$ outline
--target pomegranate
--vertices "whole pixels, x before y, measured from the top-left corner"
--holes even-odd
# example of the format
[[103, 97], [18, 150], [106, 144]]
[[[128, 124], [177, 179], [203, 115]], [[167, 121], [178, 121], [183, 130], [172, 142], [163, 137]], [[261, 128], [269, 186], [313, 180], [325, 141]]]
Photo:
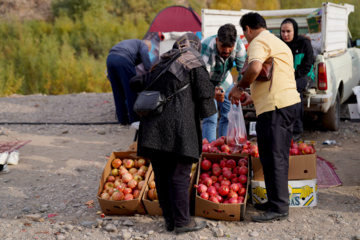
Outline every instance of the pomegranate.
[[123, 200], [124, 198], [124, 194], [122, 192], [118, 191], [117, 191], [113, 193], [111, 197], [111, 200], [118, 201]]
[[212, 169], [212, 174], [215, 176], [220, 176], [222, 171], [220, 167], [216, 167]]
[[106, 182], [104, 185], [104, 188], [105, 190], [110, 188], [114, 188], [114, 183], [110, 182]]
[[236, 167], [236, 163], [235, 160], [231, 159], [229, 159], [226, 164], [227, 167], [231, 169], [234, 169]]
[[109, 200], [110, 199], [110, 195], [106, 192], [103, 193], [99, 196], [103, 199], [105, 199]]
[[202, 145], [207, 144], [209, 144], [209, 142], [205, 137], [202, 141]]
[[111, 175], [114, 176], [118, 176], [119, 174], [119, 170], [115, 168], [111, 170]]
[[112, 162], [112, 167], [115, 168], [119, 168], [121, 166], [122, 162], [119, 158], [115, 158]]
[[115, 182], [115, 177], [111, 175], [109, 177], [108, 175], [107, 182]]
[[238, 192], [239, 188], [239, 185], [235, 183], [231, 184], [229, 188], [235, 192]]
[[216, 196], [217, 194], [216, 188], [214, 186], [210, 186], [207, 190], [207, 192], [211, 198], [211, 196]]
[[231, 197], [228, 201], [229, 204], [238, 204], [238, 198], [236, 197]]
[[224, 200], [222, 196], [218, 195], [216, 195], [216, 197], [221, 204]]
[[220, 147], [222, 148], [220, 148], [223, 153], [227, 153], [230, 152], [230, 147], [227, 145], [225, 144]]
[[158, 195], [157, 194], [156, 189], [150, 189], [148, 192], [148, 197], [150, 200], [154, 200], [158, 199]]
[[124, 200], [133, 200], [134, 199], [133, 194], [129, 194], [131, 193], [127, 194], [124, 196]]
[[139, 176], [137, 172], [134, 176], [133, 174], [133, 179], [138, 182], [143, 181], [143, 177], [141, 177], [140, 174]]
[[148, 185], [150, 189], [154, 189], [156, 185], [155, 186], [155, 181], [153, 180], [151, 181], [150, 181]]
[[231, 184], [231, 182], [229, 180], [225, 179], [220, 182], [221, 186], [225, 186], [229, 187]]
[[131, 194], [133, 192], [132, 189], [127, 187], [127, 189], [126, 187], [123, 192], [126, 196], [126, 194]]
[[133, 191], [133, 196], [135, 199], [139, 197], [140, 193], [140, 190], [137, 189]]
[[209, 194], [206, 192], [204, 192], [200, 194], [200, 197], [207, 200], [209, 199]]
[[127, 186], [125, 183], [121, 183], [120, 185], [116, 187], [117, 190], [123, 192]]
[[212, 185], [215, 187], [216, 191], [218, 191], [221, 186], [222, 185], [218, 182], [216, 182]]
[[124, 173], [126, 174], [122, 175], [122, 182], [127, 183], [133, 179], [133, 175], [129, 173]]
[[210, 178], [210, 175], [208, 173], [204, 173], [204, 171], [200, 176], [200, 178], [203, 182], [206, 178]]
[[238, 195], [241, 196], [245, 196], [246, 192], [246, 189], [244, 188], [240, 188], [238, 191]]
[[213, 175], [209, 178], [211, 178], [213, 183], [216, 183], [218, 181], [218, 177], [214, 175]]
[[245, 200], [243, 196], [239, 196], [238, 199], [238, 203], [244, 203], [244, 199]]
[[246, 175], [248, 172], [248, 168], [244, 166], [242, 166], [241, 168], [240, 166], [239, 173], [241, 175]]
[[215, 146], [218, 147], [219, 147], [225, 144], [225, 137], [223, 136], [215, 140]]
[[200, 184], [197, 186], [195, 186], [197, 189], [198, 194], [200, 194], [204, 192], [207, 192], [207, 186], [204, 185], [204, 184]]
[[128, 169], [132, 169], [130, 168], [134, 167], [134, 160], [130, 159], [125, 159], [124, 166]]
[[224, 172], [223, 173], [224, 178], [229, 179], [233, 178], [232, 177], [232, 172], [228, 170]]
[[205, 171], [207, 171], [211, 169], [211, 167], [212, 163], [208, 160], [207, 159], [203, 159], [201, 163], [201, 169]]
[[203, 182], [204, 185], [208, 187], [212, 185], [213, 182], [211, 178], [209, 177], [207, 177]]
[[132, 189], [136, 188], [136, 187], [138, 183], [136, 180], [133, 179], [128, 182], [128, 187]]
[[129, 173], [133, 175], [138, 172], [138, 169], [134, 167], [132, 169], [131, 167], [128, 171]]
[[243, 175], [240, 175], [239, 178], [238, 177], [240, 183], [245, 184], [247, 181], [247, 176]]
[[217, 203], [219, 203], [219, 201], [217, 197], [215, 196], [213, 196], [208, 199], [211, 201]]
[[229, 191], [229, 187], [227, 186], [222, 185], [219, 189], [219, 191], [218, 191], [221, 196], [223, 196], [223, 197], [228, 195]]
[[139, 182], [138, 181], [137, 189], [140, 190], [142, 189], [145, 184], [145, 181], [143, 180]]
[[142, 167], [140, 166], [145, 166], [146, 164], [146, 160], [144, 159], [138, 159], [137, 163], [138, 161], [138, 168]]
[[231, 190], [230, 190], [228, 195], [226, 196], [229, 198], [238, 198], [238, 194], [235, 192]]
[[220, 167], [222, 168], [226, 167], [227, 159], [222, 159], [220, 162]]

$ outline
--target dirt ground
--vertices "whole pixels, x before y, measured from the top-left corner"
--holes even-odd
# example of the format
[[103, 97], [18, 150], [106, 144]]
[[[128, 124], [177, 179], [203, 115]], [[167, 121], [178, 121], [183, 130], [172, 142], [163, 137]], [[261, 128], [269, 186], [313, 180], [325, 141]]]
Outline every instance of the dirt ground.
[[[9, 166], [10, 174], [0, 174], [0, 239], [167, 239], [323, 239], [360, 239], [360, 151], [359, 147], [360, 133], [360, 122], [341, 121], [340, 130], [335, 132], [326, 132], [317, 130], [311, 127], [304, 132], [303, 139], [316, 141], [317, 154], [336, 166], [336, 172], [343, 184], [341, 187], [318, 189], [318, 206], [311, 208], [291, 208], [289, 220], [263, 224], [251, 222], [250, 216], [258, 212], [248, 203], [244, 220], [240, 222], [229, 222], [206, 219], [208, 226], [203, 231], [178, 235], [164, 231], [162, 218], [147, 215], [125, 216], [117, 216], [112, 219], [102, 219], [99, 214], [100, 208], [96, 197], [100, 178], [108, 156], [114, 151], [123, 151], [128, 149], [134, 139], [135, 129], [128, 126], [121, 126], [115, 123], [114, 105], [111, 93], [96, 94], [90, 93], [83, 93], [59, 96], [49, 96], [37, 95], [0, 98], [0, 141], [31, 140], [31, 142], [20, 149], [20, 164]], [[321, 145], [326, 140], [335, 140], [338, 144], [330, 145]], [[91, 200], [95, 203], [89, 207], [86, 203]], [[346, 113], [346, 104], [341, 109]]]

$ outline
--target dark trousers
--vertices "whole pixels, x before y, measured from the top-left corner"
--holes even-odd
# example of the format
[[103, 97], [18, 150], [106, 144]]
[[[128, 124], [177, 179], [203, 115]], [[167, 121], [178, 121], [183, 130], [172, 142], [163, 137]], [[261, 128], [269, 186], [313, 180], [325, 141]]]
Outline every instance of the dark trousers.
[[125, 58], [117, 55], [109, 55], [107, 58], [107, 63], [108, 77], [111, 83], [118, 121], [121, 124], [125, 124], [132, 123], [139, 120], [139, 118], [135, 112], [133, 111], [133, 107], [137, 97], [137, 93], [131, 91], [129, 83], [131, 78], [135, 76], [136, 74], [135, 66]]
[[190, 214], [189, 191], [190, 175], [192, 163], [189, 158], [183, 157], [173, 154], [159, 151], [159, 154], [155, 157], [150, 158], [155, 176], [155, 181], [160, 205], [162, 209], [164, 218], [168, 222], [174, 223], [178, 227], [186, 225], [191, 221]]
[[296, 82], [297, 90], [300, 95], [301, 101], [301, 105], [299, 110], [295, 119], [293, 133], [295, 134], [302, 133], [303, 131], [303, 120], [304, 112], [303, 95], [303, 91], [305, 90], [308, 80], [308, 78], [304, 77], [302, 78], [300, 78], [296, 79]]
[[300, 102], [298, 104], [268, 112], [263, 113], [258, 116], [256, 126], [258, 145], [260, 160], [263, 166], [264, 175], [268, 201], [270, 205], [270, 210], [279, 213], [287, 213], [289, 210], [288, 174], [289, 162], [289, 154], [292, 136], [292, 132], [296, 114], [298, 113], [300, 106]]

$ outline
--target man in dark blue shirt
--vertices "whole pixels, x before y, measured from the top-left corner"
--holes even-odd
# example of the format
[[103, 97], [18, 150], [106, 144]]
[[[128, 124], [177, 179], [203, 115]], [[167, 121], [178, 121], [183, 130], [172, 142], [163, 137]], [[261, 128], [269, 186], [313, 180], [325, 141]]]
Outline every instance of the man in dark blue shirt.
[[121, 124], [126, 125], [138, 120], [138, 117], [133, 110], [133, 106], [137, 97], [136, 93], [130, 90], [129, 83], [130, 79], [136, 75], [136, 66], [142, 63], [146, 72], [150, 69], [151, 65], [150, 58], [148, 53], [151, 49], [151, 42], [147, 40], [130, 39], [121, 41], [110, 49], [107, 59], [107, 65], [108, 77], [111, 83], [118, 121]]

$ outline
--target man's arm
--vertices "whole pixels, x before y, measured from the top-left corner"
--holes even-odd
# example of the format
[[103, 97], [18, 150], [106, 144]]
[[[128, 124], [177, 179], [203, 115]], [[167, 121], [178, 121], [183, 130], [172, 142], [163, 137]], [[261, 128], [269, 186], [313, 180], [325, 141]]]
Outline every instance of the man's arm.
[[255, 81], [255, 80], [261, 71], [262, 67], [262, 62], [256, 60], [251, 62], [245, 72], [243, 77], [242, 78], [231, 90], [229, 94], [229, 100], [231, 100], [232, 104], [234, 104], [238, 105], [239, 103], [240, 98], [244, 89], [248, 87], [251, 83]]

